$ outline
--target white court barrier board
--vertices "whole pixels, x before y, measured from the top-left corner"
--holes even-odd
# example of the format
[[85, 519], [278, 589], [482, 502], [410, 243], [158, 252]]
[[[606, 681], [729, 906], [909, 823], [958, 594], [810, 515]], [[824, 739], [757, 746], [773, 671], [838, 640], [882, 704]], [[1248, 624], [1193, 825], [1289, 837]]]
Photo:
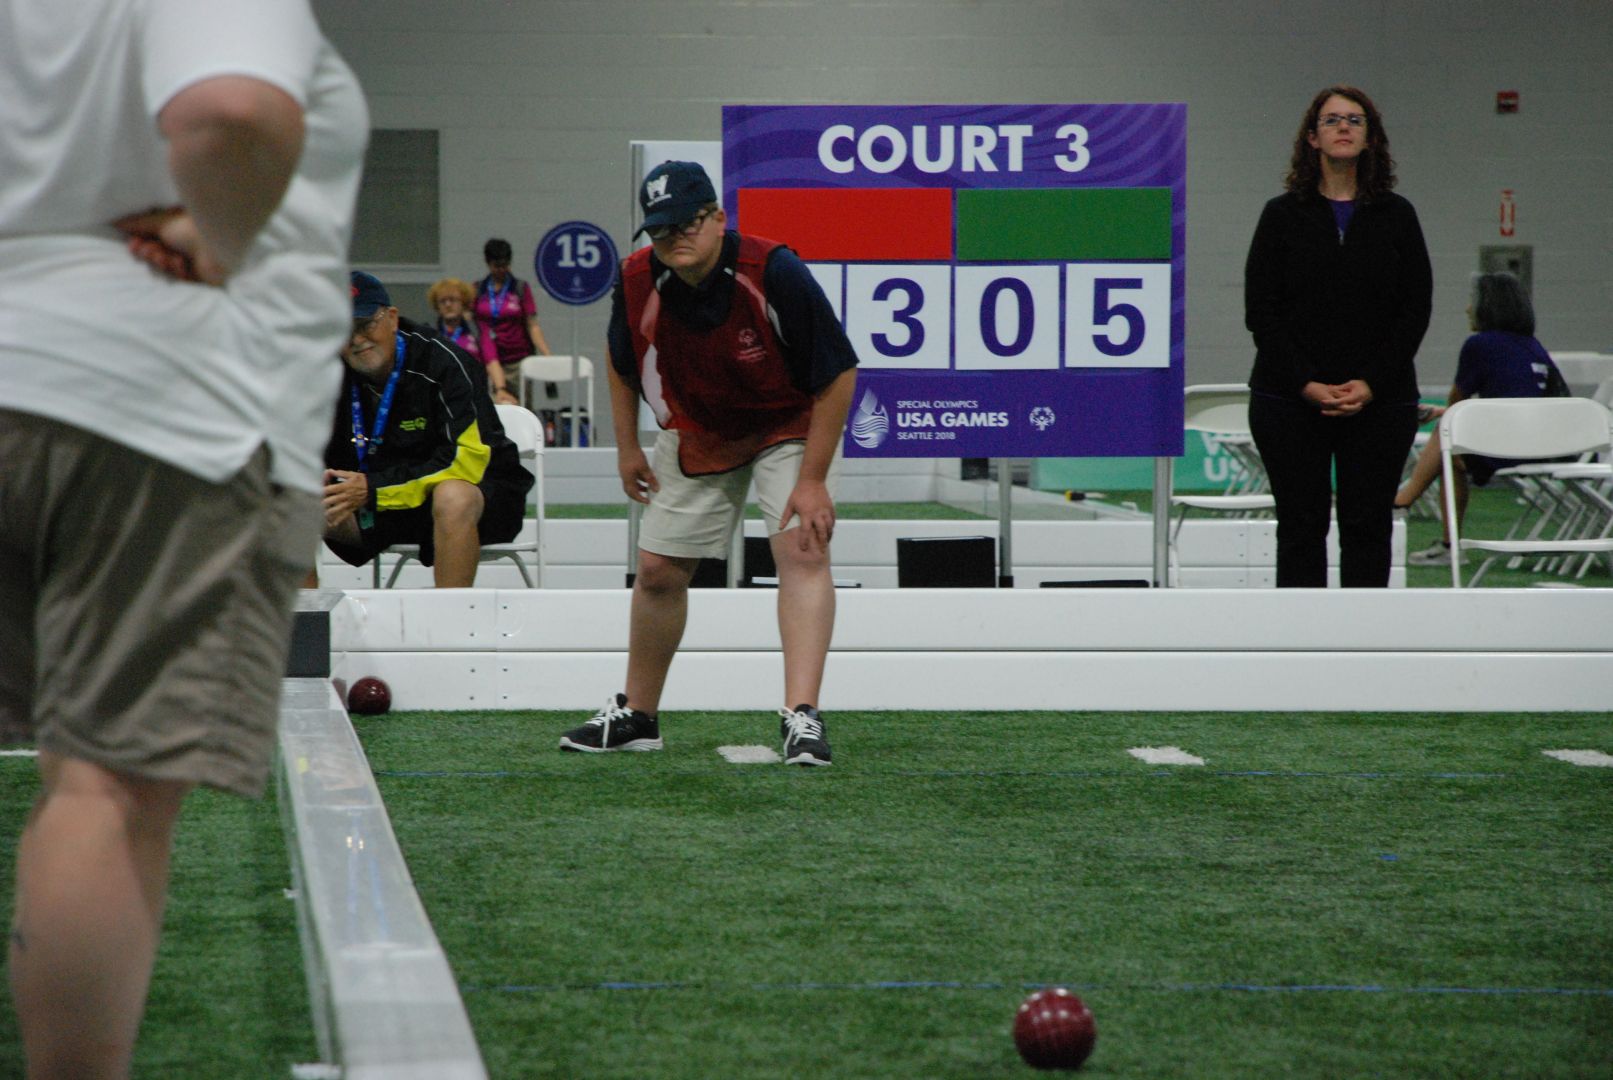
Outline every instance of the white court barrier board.
[[341, 1067], [344, 1080], [486, 1080], [487, 1074], [449, 965], [416, 893], [365, 756], [332, 684], [324, 678], [284, 679], [280, 721], [278, 782], [316, 1034], [324, 1060]]

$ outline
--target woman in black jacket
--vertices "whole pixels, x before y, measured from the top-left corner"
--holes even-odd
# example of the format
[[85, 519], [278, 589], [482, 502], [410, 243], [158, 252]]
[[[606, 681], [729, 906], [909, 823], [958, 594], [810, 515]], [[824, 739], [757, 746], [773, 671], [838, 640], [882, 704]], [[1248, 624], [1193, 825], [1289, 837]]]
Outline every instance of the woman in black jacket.
[[1430, 318], [1433, 275], [1415, 209], [1393, 192], [1393, 163], [1380, 114], [1366, 94], [1350, 86], [1333, 86], [1314, 96], [1296, 137], [1284, 194], [1267, 202], [1252, 241], [1245, 269], [1246, 323], [1258, 348], [1251, 379], [1251, 430], [1271, 481], [1278, 518], [1277, 586], [1326, 587], [1326, 546], [1336, 482], [1343, 587], [1385, 587], [1389, 580], [1393, 501], [1417, 427], [1418, 387], [1413, 360]]

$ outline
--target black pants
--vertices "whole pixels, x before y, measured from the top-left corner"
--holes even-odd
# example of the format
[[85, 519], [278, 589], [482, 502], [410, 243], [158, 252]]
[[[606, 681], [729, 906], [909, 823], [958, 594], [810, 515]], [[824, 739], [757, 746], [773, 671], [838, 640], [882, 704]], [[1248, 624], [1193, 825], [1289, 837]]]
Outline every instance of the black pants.
[[1390, 404], [1371, 403], [1352, 417], [1326, 417], [1308, 403], [1256, 394], [1250, 398], [1250, 427], [1271, 483], [1277, 514], [1277, 587], [1325, 587], [1327, 583], [1326, 541], [1333, 507], [1333, 483], [1336, 476], [1342, 587], [1386, 587], [1389, 582], [1394, 499], [1417, 428], [1416, 403]]

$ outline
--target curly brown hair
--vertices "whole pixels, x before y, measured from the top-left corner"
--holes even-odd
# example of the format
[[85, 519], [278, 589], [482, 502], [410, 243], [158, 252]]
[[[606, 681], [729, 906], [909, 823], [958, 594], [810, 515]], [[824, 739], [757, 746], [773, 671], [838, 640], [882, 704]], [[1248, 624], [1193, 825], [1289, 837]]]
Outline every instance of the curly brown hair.
[[1285, 189], [1291, 192], [1316, 192], [1320, 182], [1320, 152], [1309, 144], [1309, 137], [1315, 134], [1321, 108], [1330, 97], [1340, 96], [1358, 104], [1366, 118], [1366, 145], [1357, 159], [1356, 174], [1358, 200], [1368, 201], [1386, 194], [1395, 186], [1394, 162], [1390, 152], [1389, 140], [1379, 111], [1368, 95], [1359, 88], [1346, 85], [1335, 85], [1323, 89], [1316, 94], [1305, 113], [1294, 141], [1289, 170], [1285, 179]]

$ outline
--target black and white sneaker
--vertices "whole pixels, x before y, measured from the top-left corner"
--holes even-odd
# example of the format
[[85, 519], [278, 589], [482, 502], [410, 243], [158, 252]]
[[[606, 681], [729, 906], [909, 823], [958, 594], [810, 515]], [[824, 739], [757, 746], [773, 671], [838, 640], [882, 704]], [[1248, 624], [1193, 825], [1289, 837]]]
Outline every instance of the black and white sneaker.
[[1448, 567], [1451, 562], [1451, 546], [1447, 543], [1436, 540], [1427, 548], [1421, 551], [1409, 553], [1407, 557], [1407, 565], [1422, 567]]
[[594, 753], [618, 751], [657, 751], [663, 749], [663, 742], [659, 735], [658, 718], [627, 707], [626, 694], [617, 693], [585, 724], [565, 733], [559, 740], [560, 750]]
[[794, 709], [780, 709], [784, 763], [808, 766], [827, 766], [831, 764], [831, 751], [825, 736], [824, 724], [816, 708], [801, 704]]

